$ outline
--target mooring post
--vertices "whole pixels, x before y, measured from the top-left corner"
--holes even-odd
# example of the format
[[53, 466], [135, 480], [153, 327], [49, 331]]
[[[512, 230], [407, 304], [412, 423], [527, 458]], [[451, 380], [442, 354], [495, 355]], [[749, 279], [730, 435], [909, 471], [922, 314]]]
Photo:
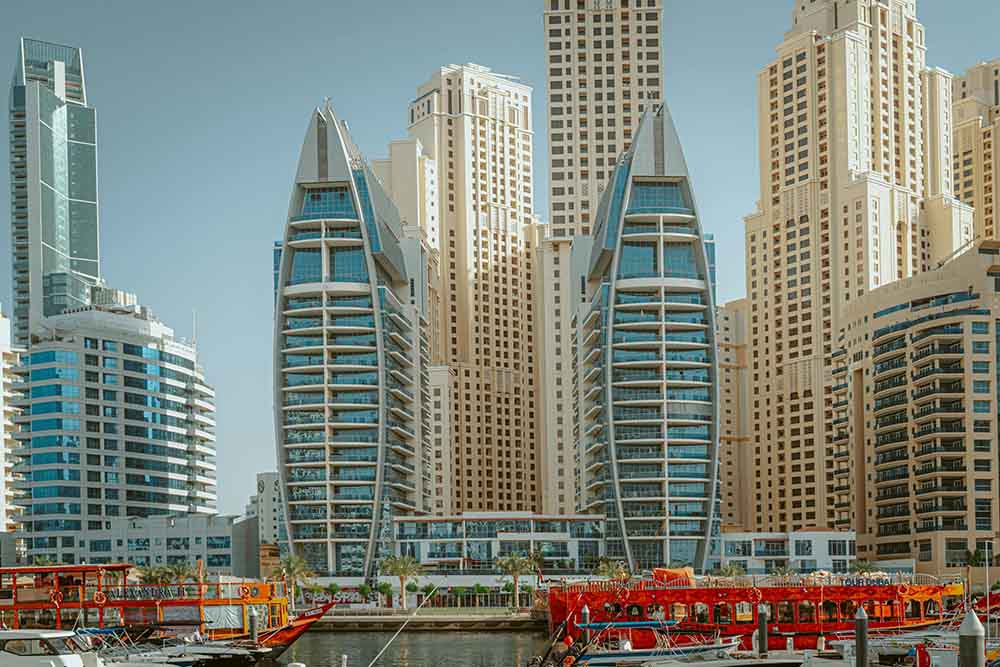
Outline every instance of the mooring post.
[[248, 610], [249, 629], [252, 643], [256, 646], [258, 644], [259, 630], [259, 622], [258, 615], [254, 606], [251, 605]]
[[859, 605], [855, 617], [855, 663], [856, 667], [868, 667], [868, 617], [863, 605]]
[[968, 611], [959, 629], [959, 667], [983, 667], [985, 663], [985, 630], [977, 615], [974, 611]]
[[[590, 624], [590, 612], [589, 607], [585, 604], [582, 608], [580, 612], [581, 624], [586, 625]], [[589, 643], [590, 637], [590, 630], [585, 628], [583, 638], [585, 645]]]
[[758, 613], [758, 656], [765, 659], [768, 655], [768, 629], [767, 606], [763, 604], [759, 604], [757, 609]]

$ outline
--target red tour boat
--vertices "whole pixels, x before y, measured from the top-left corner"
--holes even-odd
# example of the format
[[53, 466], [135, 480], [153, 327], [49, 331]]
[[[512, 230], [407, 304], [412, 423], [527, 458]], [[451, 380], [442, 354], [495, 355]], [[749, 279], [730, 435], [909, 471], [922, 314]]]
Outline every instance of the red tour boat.
[[[659, 620], [670, 622], [670, 630], [679, 644], [686, 640], [697, 643], [712, 637], [741, 637], [741, 648], [749, 650], [761, 608], [768, 616], [768, 648], [776, 650], [785, 649], [790, 638], [795, 649], [816, 649], [821, 637], [850, 637], [854, 629], [854, 617], [859, 605], [866, 609], [872, 634], [891, 634], [939, 625], [946, 621], [946, 610], [964, 597], [964, 585], [959, 582], [947, 582], [923, 575], [879, 575], [857, 576], [821, 573], [787, 577], [694, 577], [692, 570], [657, 569], [649, 579], [623, 581], [607, 580], [576, 583], [551, 584], [547, 592], [551, 632], [565, 624], [565, 632], [578, 641], [583, 633], [577, 624], [584, 622], [580, 615], [586, 615], [591, 624]], [[629, 639], [636, 649], [655, 646], [654, 634], [638, 632]]]

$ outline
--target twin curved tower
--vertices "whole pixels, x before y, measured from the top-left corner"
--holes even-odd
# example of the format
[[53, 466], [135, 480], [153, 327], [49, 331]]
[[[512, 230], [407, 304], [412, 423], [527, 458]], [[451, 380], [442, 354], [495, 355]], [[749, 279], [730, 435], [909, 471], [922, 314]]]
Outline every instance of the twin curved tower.
[[284, 483], [290, 546], [320, 575], [370, 576], [391, 547], [392, 515], [413, 512], [417, 506], [415, 396], [418, 382], [415, 320], [411, 305], [399, 297], [407, 286], [400, 215], [328, 103], [313, 113], [301, 152], [276, 274], [275, 349], [275, 419], [279, 469]]
[[718, 367], [715, 349], [714, 247], [702, 231], [683, 151], [666, 105], [644, 114], [631, 147], [616, 166], [600, 204], [586, 276], [592, 298], [579, 316], [580, 470], [582, 509], [607, 515], [607, 556], [628, 561], [633, 571], [668, 565], [704, 568], [713, 558], [718, 528]]

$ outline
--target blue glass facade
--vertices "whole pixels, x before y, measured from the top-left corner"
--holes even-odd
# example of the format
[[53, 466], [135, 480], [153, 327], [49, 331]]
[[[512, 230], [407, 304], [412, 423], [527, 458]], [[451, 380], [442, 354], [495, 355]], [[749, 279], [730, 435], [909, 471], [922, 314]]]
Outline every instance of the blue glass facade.
[[374, 573], [379, 559], [391, 553], [392, 516], [414, 512], [418, 503], [415, 479], [416, 434], [413, 398], [417, 390], [414, 351], [416, 331], [409, 306], [398, 299], [393, 289], [407, 285], [399, 240], [398, 213], [364, 163], [329, 106], [316, 112], [306, 138], [322, 147], [313, 158], [304, 155], [298, 171], [319, 174], [319, 181], [297, 181], [276, 276], [275, 395], [278, 457], [284, 483], [290, 549], [307, 560], [311, 569], [321, 575], [367, 577]]
[[[22, 38], [9, 99], [12, 149], [10, 162], [12, 188], [11, 215], [12, 247], [14, 251], [14, 332], [17, 342], [26, 345], [29, 322], [64, 312], [68, 308], [87, 305], [90, 300], [90, 287], [100, 280], [96, 112], [88, 105], [80, 49]], [[38, 176], [36, 181], [28, 184], [29, 174]], [[39, 194], [37, 198], [28, 197], [33, 190]]]
[[600, 207], [588, 276], [592, 300], [578, 320], [580, 396], [580, 510], [607, 515], [606, 555], [628, 561], [634, 571], [669, 565], [704, 569], [714, 563], [719, 520], [717, 368], [715, 354], [714, 251], [709, 251], [699, 223], [682, 155], [670, 153], [669, 141], [657, 147], [653, 123], [664, 123], [664, 134], [675, 132], [665, 109], [645, 115], [631, 151], [621, 158]]

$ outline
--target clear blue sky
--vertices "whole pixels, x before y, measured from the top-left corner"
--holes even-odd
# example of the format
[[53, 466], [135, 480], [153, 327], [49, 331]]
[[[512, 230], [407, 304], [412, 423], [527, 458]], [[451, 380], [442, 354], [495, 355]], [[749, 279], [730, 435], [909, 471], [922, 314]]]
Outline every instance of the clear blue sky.
[[[298, 152], [310, 110], [328, 95], [369, 158], [383, 155], [387, 141], [405, 135], [405, 107], [419, 84], [439, 65], [473, 61], [519, 77], [535, 88], [537, 211], [547, 218], [542, 0], [423, 2], [344, 0], [136, 2], [132, 0], [25, 2], [7, 2], [0, 13], [0, 72], [13, 70], [17, 39], [20, 34], [83, 47], [90, 101], [98, 110], [103, 270], [110, 284], [132, 290], [181, 336], [191, 336], [192, 310], [197, 310], [199, 348], [210, 382], [217, 387], [220, 511], [237, 513], [253, 490], [253, 473], [275, 468], [271, 405], [272, 313], [271, 243], [281, 234]], [[665, 92], [681, 134], [705, 225], [719, 240], [719, 296], [724, 300], [744, 294], [742, 217], [753, 210], [757, 197], [755, 78], [790, 24], [791, 0], [664, 0]], [[976, 62], [1000, 56], [1000, 4], [994, 0], [919, 0], [920, 14], [928, 33], [928, 63], [958, 73]], [[0, 295], [6, 308], [10, 298], [10, 264], [0, 272]], [[0, 188], [0, 211], [9, 212], [8, 187]], [[9, 258], [9, 234], [0, 234], [0, 254]]]

